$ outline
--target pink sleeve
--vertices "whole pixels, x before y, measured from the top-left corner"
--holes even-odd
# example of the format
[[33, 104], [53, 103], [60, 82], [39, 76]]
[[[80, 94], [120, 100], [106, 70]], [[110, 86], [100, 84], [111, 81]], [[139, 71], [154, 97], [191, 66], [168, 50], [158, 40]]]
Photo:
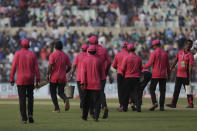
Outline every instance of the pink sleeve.
[[113, 62], [112, 67], [115, 69], [117, 69], [118, 62], [117, 61], [117, 55], [116, 55]]
[[178, 60], [179, 55], [179, 51], [176, 56], [176, 60]]
[[18, 61], [18, 54], [16, 53], [13, 59], [13, 61], [11, 69], [10, 78], [10, 82], [14, 82], [14, 76], [16, 72]]
[[190, 56], [189, 54], [189, 65], [194, 65], [194, 57], [192, 53]]
[[40, 74], [37, 60], [36, 55], [35, 56], [35, 60], [34, 58], [35, 62], [35, 68], [36, 78], [36, 82], [40, 82]]
[[71, 62], [68, 56], [66, 54], [67, 60], [67, 64], [69, 67], [72, 66]]
[[87, 66], [86, 68], [86, 64], [84, 60], [81, 65], [82, 69], [81, 67], [81, 84], [86, 84], [87, 82], [86, 83], [87, 78], [85, 77], [87, 77], [86, 72], [87, 74], [86, 70]]
[[106, 56], [105, 54], [107, 63], [106, 69], [106, 72], [108, 72], [110, 68], [111, 64], [111, 59], [109, 55], [105, 49], [106, 54], [105, 52]]
[[74, 60], [73, 65], [76, 66], [78, 65], [78, 55], [77, 55]]
[[49, 57], [49, 64], [53, 65], [54, 64], [53, 60], [54, 62], [53, 57], [53, 56], [52, 53]]
[[153, 51], [150, 56], [149, 61], [146, 65], [143, 66], [144, 69], [146, 69], [152, 66], [154, 62], [154, 58], [155, 56]]
[[121, 74], [124, 76], [127, 66], [127, 62], [126, 64], [127, 58], [124, 58], [121, 65]]

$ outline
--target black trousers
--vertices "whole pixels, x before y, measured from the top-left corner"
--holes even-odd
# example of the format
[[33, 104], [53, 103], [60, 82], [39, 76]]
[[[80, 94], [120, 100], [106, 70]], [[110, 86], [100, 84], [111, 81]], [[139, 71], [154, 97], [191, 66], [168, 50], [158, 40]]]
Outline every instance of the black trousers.
[[139, 78], [125, 78], [124, 83], [122, 87], [123, 87], [124, 93], [122, 94], [122, 98], [123, 98], [121, 102], [123, 105], [123, 110], [126, 111], [128, 110], [128, 106], [130, 94], [132, 95], [132, 98], [135, 104], [136, 102], [137, 106], [139, 102], [137, 100], [137, 90], [139, 87]]
[[163, 78], [152, 78], [150, 86], [150, 91], [152, 102], [153, 105], [157, 103], [155, 92], [157, 84], [159, 83], [160, 98], [159, 100], [160, 106], [160, 107], [164, 107], [165, 99], [166, 87], [166, 83], [167, 79]]
[[149, 72], [149, 71], [145, 71], [142, 73], [142, 77], [140, 79], [140, 86], [137, 91], [138, 93], [138, 98], [139, 104], [141, 107], [142, 103], [143, 92], [145, 88], [151, 79], [152, 77], [152, 73]]
[[122, 100], [122, 95], [124, 91], [122, 87], [123, 86], [124, 78], [121, 74], [117, 74], [117, 85], [118, 93], [118, 97], [120, 105], [121, 108], [122, 104], [121, 102]]
[[28, 117], [33, 117], [33, 105], [34, 101], [33, 92], [34, 86], [33, 84], [31, 85], [17, 85], [19, 98], [20, 111], [21, 115], [23, 121], [27, 121], [26, 106], [26, 96], [28, 99]]
[[101, 101], [101, 106], [102, 108], [107, 107], [106, 96], [104, 91], [106, 82], [106, 80], [102, 80], [101, 83], [101, 89], [100, 93], [101, 93], [100, 97]]
[[55, 110], [59, 110], [60, 109], [58, 103], [57, 96], [57, 92], [58, 90], [58, 94], [61, 99], [63, 99], [64, 103], [66, 100], [67, 99], [65, 94], [64, 91], [65, 84], [51, 83], [50, 84], [50, 92], [53, 103], [55, 107]]
[[[180, 77], [176, 77], [175, 86], [174, 92], [173, 95], [173, 100], [172, 98], [171, 104], [175, 105], [175, 107], [178, 101], [179, 96], [182, 85], [185, 87], [185, 85], [188, 85], [189, 83], [188, 79], [186, 78]], [[187, 95], [187, 97], [189, 105], [193, 105], [193, 95]]]
[[77, 81], [78, 90], [79, 94], [80, 102], [80, 106], [81, 110], [83, 107], [83, 103], [84, 99], [83, 101], [84, 97], [83, 90], [81, 89], [81, 85], [80, 81]]
[[100, 97], [101, 95], [100, 90], [84, 90], [84, 97], [83, 108], [83, 112], [82, 116], [83, 118], [87, 118], [88, 117], [88, 113], [91, 107], [92, 109], [94, 113], [95, 114], [91, 114], [94, 115], [94, 118], [99, 118], [100, 110], [101, 107], [100, 104], [101, 106], [100, 101], [101, 100]]

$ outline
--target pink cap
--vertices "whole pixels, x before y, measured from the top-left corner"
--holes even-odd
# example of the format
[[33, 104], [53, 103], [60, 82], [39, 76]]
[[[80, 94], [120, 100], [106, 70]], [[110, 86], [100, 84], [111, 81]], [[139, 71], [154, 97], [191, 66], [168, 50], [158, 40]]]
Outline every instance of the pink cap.
[[155, 45], [160, 44], [160, 41], [158, 40], [153, 40], [152, 43], [152, 47]]
[[88, 47], [88, 51], [96, 51], [96, 49], [95, 45], [91, 45]]
[[96, 36], [92, 36], [88, 39], [91, 44], [98, 44], [98, 38]]
[[135, 49], [134, 45], [132, 44], [128, 44], [127, 47], [128, 50]]
[[21, 41], [21, 46], [24, 48], [29, 48], [30, 44], [29, 46], [29, 40], [25, 38], [25, 39]]
[[127, 46], [129, 43], [128, 42], [124, 42], [123, 46]]
[[89, 46], [88, 44], [83, 44], [81, 48], [84, 50], [87, 50]]

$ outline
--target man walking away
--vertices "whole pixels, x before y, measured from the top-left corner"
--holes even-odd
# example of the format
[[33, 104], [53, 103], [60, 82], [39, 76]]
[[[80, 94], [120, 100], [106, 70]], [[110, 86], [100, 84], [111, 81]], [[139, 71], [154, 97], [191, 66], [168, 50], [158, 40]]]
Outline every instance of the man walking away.
[[66, 84], [67, 80], [66, 79], [66, 74], [70, 71], [71, 67], [71, 63], [68, 57], [62, 50], [63, 46], [61, 41], [59, 41], [55, 43], [55, 47], [56, 51], [52, 53], [49, 57], [49, 63], [47, 75], [47, 78], [50, 82], [50, 91], [52, 100], [55, 107], [55, 111], [54, 109], [53, 112], [60, 112], [60, 109], [58, 104], [57, 95], [57, 91], [60, 98], [63, 99], [63, 100], [65, 104], [65, 111], [69, 110], [70, 106], [69, 104], [69, 100], [67, 99], [65, 94], [64, 92], [64, 88]]
[[[11, 69], [10, 82], [13, 87], [14, 83], [14, 77], [17, 70], [17, 85], [18, 93], [19, 97], [20, 111], [22, 118], [22, 123], [26, 124], [27, 123], [27, 119], [29, 119], [29, 123], [34, 123], [33, 114], [33, 108], [34, 98], [33, 93], [35, 77], [36, 75], [36, 86], [39, 84], [40, 80], [40, 75], [37, 60], [35, 53], [32, 52], [27, 49], [31, 46], [29, 46], [29, 41], [28, 39], [24, 39], [21, 43], [22, 49], [16, 52], [14, 57]], [[26, 110], [26, 96], [28, 99], [28, 115], [27, 117]]]
[[151, 54], [150, 57], [148, 64], [143, 66], [144, 69], [146, 69], [152, 66], [153, 66], [152, 73], [152, 78], [150, 86], [150, 90], [152, 102], [153, 106], [150, 109], [150, 111], [154, 111], [158, 106], [155, 93], [156, 87], [158, 82], [159, 82], [160, 98], [159, 102], [160, 106], [160, 111], [164, 111], [165, 96], [166, 90], [166, 88], [167, 74], [169, 79], [170, 73], [170, 68], [168, 55], [165, 51], [161, 49], [161, 45], [159, 40], [155, 40], [152, 42], [152, 46], [154, 50]]
[[88, 44], [83, 44], [82, 47], [82, 52], [75, 57], [73, 64], [73, 66], [70, 77], [68, 81], [69, 81], [71, 80], [76, 69], [77, 69], [76, 77], [78, 89], [80, 100], [80, 107], [82, 110], [83, 104], [83, 90], [82, 92], [80, 85], [81, 87], [81, 75], [82, 65], [82, 61], [86, 58], [87, 54], [86, 51], [87, 53]]
[[83, 109], [82, 118], [83, 120], [87, 120], [89, 110], [91, 109], [89, 108], [93, 108], [94, 115], [93, 117], [95, 121], [98, 121], [100, 112], [100, 98], [101, 92], [100, 94], [101, 89], [102, 67], [102, 62], [99, 57], [95, 55], [96, 53], [96, 48], [94, 45], [90, 45], [90, 46], [88, 49], [88, 54], [86, 58], [84, 60], [82, 66], [83, 67], [82, 70], [81, 75], [82, 73], [81, 80], [81, 87], [84, 91], [84, 96]]
[[131, 93], [132, 95], [133, 100], [137, 107], [137, 109], [138, 112], [141, 112], [141, 109], [139, 108], [139, 102], [137, 100], [137, 90], [139, 87], [139, 82], [140, 74], [142, 70], [142, 61], [140, 57], [135, 54], [135, 46], [134, 48], [133, 44], [128, 44], [127, 47], [129, 55], [123, 59], [123, 61], [121, 65], [121, 70], [122, 74], [125, 78], [125, 81], [123, 85], [124, 94], [121, 95], [123, 98], [121, 102], [121, 105], [123, 105], [120, 111], [122, 112], [126, 112], [128, 109], [129, 97]]
[[120, 106], [120, 107], [122, 106], [120, 102], [121, 101], [122, 97], [121, 95], [124, 90], [123, 90], [122, 86], [124, 79], [124, 78], [121, 73], [121, 65], [123, 60], [128, 54], [127, 48], [128, 42], [124, 42], [122, 49], [119, 53], [116, 54], [113, 62], [112, 67], [117, 70], [117, 81], [118, 95]]

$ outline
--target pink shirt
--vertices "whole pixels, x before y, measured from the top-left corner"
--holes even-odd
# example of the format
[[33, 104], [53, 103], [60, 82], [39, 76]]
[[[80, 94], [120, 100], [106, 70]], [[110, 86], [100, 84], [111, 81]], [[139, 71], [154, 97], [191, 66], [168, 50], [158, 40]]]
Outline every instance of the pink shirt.
[[108, 72], [110, 68], [111, 64], [111, 60], [110, 57], [105, 48], [104, 48], [100, 45], [96, 45], [96, 54], [101, 60], [104, 65], [102, 67], [102, 71], [101, 69], [102, 73], [102, 79], [100, 80], [105, 80], [106, 78], [106, 72]]
[[166, 74], [170, 75], [170, 69], [169, 60], [167, 52], [166, 52], [160, 48], [156, 48], [151, 54], [149, 59], [149, 63], [148, 61], [147, 65], [144, 65], [143, 68], [146, 69], [152, 66], [153, 66], [152, 73], [152, 78], [165, 78], [167, 77]]
[[77, 74], [76, 72], [77, 78], [76, 77], [77, 81], [81, 81], [81, 67], [82, 69], [81, 65], [82, 67], [82, 62], [85, 58], [87, 55], [87, 53], [86, 52], [82, 52], [76, 56], [73, 63], [74, 66], [77, 66]]
[[32, 52], [27, 49], [22, 48], [22, 49], [16, 52], [14, 57], [11, 69], [10, 82], [13, 82], [14, 80], [14, 76], [17, 69], [17, 85], [29, 85], [34, 84], [35, 78], [36, 75], [36, 81], [39, 82], [40, 80], [40, 75], [37, 60], [35, 53]]
[[129, 53], [128, 56], [126, 56], [123, 60], [122, 64], [121, 65], [121, 69], [122, 75], [126, 78], [139, 78], [142, 70], [142, 62], [141, 58], [134, 53]]
[[116, 54], [112, 65], [113, 68], [117, 69], [117, 73], [120, 74], [121, 74], [121, 64], [124, 58], [128, 55], [128, 51], [127, 51], [124, 49], [123, 49], [118, 53]]
[[84, 88], [90, 90], [100, 90], [101, 88], [101, 83], [100, 83], [102, 76], [102, 71], [101, 73], [102, 68], [102, 64], [103, 64], [101, 60], [98, 56], [94, 55], [92, 55], [88, 54], [86, 58], [83, 60], [82, 67], [83, 67], [81, 71], [81, 84], [84, 84]]
[[50, 82], [55, 83], [66, 83], [66, 69], [71, 66], [71, 63], [68, 57], [63, 51], [57, 50], [49, 56], [49, 64], [53, 65], [52, 66], [52, 71], [50, 79]]
[[184, 52], [184, 50], [181, 50], [177, 53], [176, 58], [178, 61], [177, 76], [178, 77], [182, 77], [187, 78], [188, 66], [190, 65], [194, 65], [194, 57], [192, 53], [190, 52], [189, 51], [186, 55]]

